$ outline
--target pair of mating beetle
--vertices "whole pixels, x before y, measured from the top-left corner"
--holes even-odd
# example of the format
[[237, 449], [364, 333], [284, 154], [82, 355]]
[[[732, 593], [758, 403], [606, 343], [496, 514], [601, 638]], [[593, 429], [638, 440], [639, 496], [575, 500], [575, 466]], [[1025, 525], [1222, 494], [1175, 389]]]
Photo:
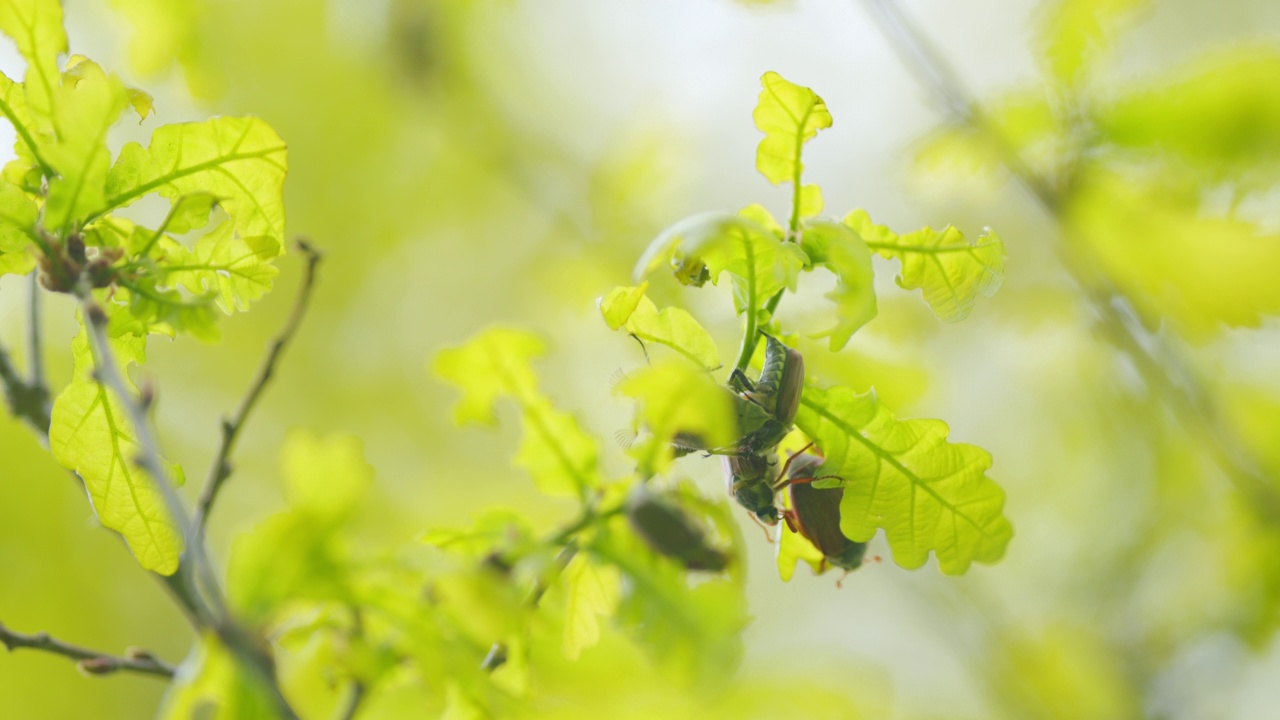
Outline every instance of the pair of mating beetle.
[[[680, 453], [702, 451], [722, 456], [729, 493], [762, 523], [776, 526], [781, 516], [791, 529], [808, 539], [824, 556], [827, 563], [848, 571], [861, 567], [867, 544], [850, 541], [840, 530], [840, 504], [843, 494], [842, 488], [817, 489], [811, 486], [824, 459], [819, 455], [805, 452], [812, 444], [792, 455], [776, 475], [772, 472], [776, 461], [775, 448], [790, 430], [798, 409], [804, 383], [804, 360], [800, 353], [767, 334], [762, 333], [766, 340], [764, 364], [759, 378], [753, 383], [741, 370], [734, 370], [727, 385], [733, 397], [739, 439], [729, 447], [707, 448], [694, 437], [678, 435], [674, 444]], [[788, 488], [790, 508], [779, 513], [777, 493]]]

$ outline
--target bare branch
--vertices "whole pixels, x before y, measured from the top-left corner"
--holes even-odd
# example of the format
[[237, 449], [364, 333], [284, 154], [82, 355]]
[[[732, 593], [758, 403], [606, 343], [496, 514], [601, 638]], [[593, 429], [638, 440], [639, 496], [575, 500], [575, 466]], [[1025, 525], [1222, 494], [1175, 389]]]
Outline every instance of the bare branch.
[[77, 661], [77, 665], [83, 672], [93, 675], [106, 675], [118, 672], [129, 672], [171, 679], [175, 673], [175, 667], [142, 650], [128, 650], [124, 656], [118, 656], [93, 650], [54, 639], [45, 633], [25, 634], [12, 631], [0, 622], [0, 642], [10, 651], [21, 649], [31, 649], [64, 656]]
[[[1085, 293], [1106, 332], [1120, 350], [1130, 357], [1145, 379], [1173, 411], [1186, 432], [1204, 443], [1211, 457], [1241, 493], [1247, 496], [1258, 512], [1272, 522], [1280, 522], [1280, 495], [1273, 481], [1231, 427], [1191, 363], [1167, 337], [1147, 331], [1137, 317], [1128, 298], [1108, 278], [1099, 274], [1078, 247], [1060, 240], [1054, 245], [1059, 259]], [[990, 122], [982, 108], [949, 63], [893, 0], [860, 0], [904, 64], [917, 76], [918, 81], [944, 104], [953, 121], [972, 127], [996, 147], [1002, 162], [1061, 228], [1068, 226], [1062, 211], [1063, 195], [1054, 182], [1032, 170], [996, 125]]]
[[252, 410], [274, 374], [281, 357], [301, 325], [306, 313], [315, 282], [317, 268], [322, 255], [304, 240], [297, 240], [297, 247], [305, 256], [307, 264], [294, 306], [284, 326], [272, 342], [256, 376], [248, 389], [232, 419], [223, 419], [221, 426], [221, 444], [215, 456], [196, 506], [192, 542], [202, 542], [210, 513], [219, 492], [232, 471], [230, 459], [237, 440]]

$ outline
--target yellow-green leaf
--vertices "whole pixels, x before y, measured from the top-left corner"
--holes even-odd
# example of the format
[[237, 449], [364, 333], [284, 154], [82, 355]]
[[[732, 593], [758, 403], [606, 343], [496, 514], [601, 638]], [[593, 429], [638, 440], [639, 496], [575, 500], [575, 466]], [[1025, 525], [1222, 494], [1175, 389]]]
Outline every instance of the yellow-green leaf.
[[756, 168], [775, 185], [788, 180], [798, 185], [802, 174], [801, 149], [804, 143], [815, 136], [818, 131], [831, 126], [832, 118], [822, 98], [808, 88], [791, 83], [775, 72], [768, 72], [761, 79], [763, 88], [753, 115], [756, 127], [765, 134], [757, 149]]
[[38, 209], [35, 203], [25, 192], [11, 184], [0, 182], [0, 252], [14, 253], [23, 251], [32, 246], [32, 239], [38, 214]]
[[290, 506], [296, 511], [328, 523], [337, 522], [349, 516], [373, 480], [373, 468], [365, 461], [362, 441], [354, 436], [337, 436], [322, 438], [304, 430], [293, 430], [288, 435], [281, 453], [282, 478]]
[[649, 283], [646, 281], [635, 287], [615, 287], [605, 297], [598, 299], [597, 304], [606, 323], [610, 329], [616, 331], [626, 323], [644, 296]]
[[521, 444], [514, 462], [527, 470], [540, 490], [550, 495], [579, 496], [586, 490], [600, 485], [598, 466], [599, 447], [596, 439], [584, 431], [572, 414], [558, 410], [545, 397], [535, 396], [521, 401], [522, 424], [523, 430]]
[[252, 302], [257, 300], [270, 290], [278, 269], [271, 263], [280, 253], [279, 242], [268, 236], [242, 237], [236, 234], [230, 222], [226, 222], [199, 238], [191, 252], [177, 242], [166, 243], [167, 261], [159, 266], [158, 272], [168, 286], [179, 285], [198, 295], [215, 294], [219, 307], [227, 314], [247, 310]]
[[1005, 252], [1003, 242], [990, 230], [971, 244], [960, 231], [950, 225], [939, 232], [928, 227], [900, 236], [882, 226], [874, 224], [864, 210], [855, 210], [845, 218], [844, 223], [860, 236], [867, 246], [884, 257], [898, 259], [902, 265], [897, 284], [906, 289], [921, 289], [925, 300], [943, 322], [955, 322], [966, 318], [979, 297], [991, 297], [1003, 283]]
[[677, 307], [669, 307], [659, 311], [646, 296], [627, 322], [626, 329], [641, 340], [663, 344], [673, 349], [706, 369], [714, 369], [721, 366], [718, 350], [712, 337], [687, 311]]
[[1216, 178], [1240, 174], [1261, 166], [1268, 170], [1267, 180], [1273, 180], [1280, 161], [1280, 96], [1274, 91], [1280, 72], [1280, 52], [1274, 46], [1251, 46], [1207, 54], [1098, 110], [1096, 122], [1108, 141], [1122, 147], [1157, 154], [1170, 153]]
[[443, 350], [436, 356], [432, 368], [436, 375], [458, 386], [464, 393], [454, 410], [454, 420], [460, 425], [476, 422], [494, 426], [497, 421], [494, 406], [498, 398], [507, 395], [521, 399], [536, 395], [537, 382], [529, 361], [545, 354], [545, 344], [538, 336], [524, 331], [505, 328], [490, 328], [480, 333], [460, 347]]
[[61, 3], [56, 0], [6, 0], [0, 3], [0, 29], [14, 40], [20, 53], [27, 61], [28, 69], [24, 84], [28, 104], [32, 111], [47, 119], [51, 116], [52, 96], [60, 83], [56, 56], [67, 51], [67, 39], [64, 29]]
[[1276, 283], [1276, 268], [1280, 266], [1280, 233], [1266, 232], [1249, 222], [1228, 218], [1205, 217], [1194, 205], [1177, 197], [1169, 197], [1158, 184], [1147, 187], [1131, 178], [1094, 173], [1084, 182], [1067, 211], [1072, 226], [1095, 264], [1149, 317], [1171, 319], [1181, 331], [1195, 337], [1203, 337], [1224, 326], [1257, 328], [1265, 317], [1280, 314], [1280, 283]]
[[857, 330], [876, 316], [877, 309], [871, 253], [865, 242], [847, 226], [824, 222], [812, 224], [806, 227], [801, 238], [801, 246], [813, 263], [823, 265], [838, 277], [836, 288], [824, 296], [836, 304], [836, 325], [817, 335], [829, 337], [830, 350], [841, 351]]
[[1039, 33], [1039, 39], [1050, 72], [1059, 83], [1074, 85], [1096, 60], [1097, 56], [1107, 49], [1115, 27], [1121, 19], [1147, 4], [1147, 0], [1059, 0], [1047, 8]]
[[1005, 492], [985, 474], [992, 462], [989, 454], [978, 446], [947, 443], [948, 427], [942, 421], [919, 419], [899, 420], [870, 393], [859, 395], [849, 388], [820, 389], [809, 385], [805, 390], [795, 424], [819, 446], [827, 459], [818, 472], [839, 477], [845, 493], [841, 504], [841, 531], [854, 542], [868, 542], [879, 527], [884, 529], [896, 563], [911, 570], [924, 564], [932, 550], [943, 573], [963, 574], [973, 562], [993, 563], [1002, 558], [1014, 531], [1003, 511]]
[[[171, 574], [177, 569], [183, 546], [183, 539], [167, 507], [164, 495], [156, 483], [165, 481], [151, 477], [134, 462], [140, 452], [133, 426], [121, 400], [93, 377], [94, 362], [86, 332], [83, 328], [71, 345], [75, 366], [72, 382], [54, 402], [49, 438], [51, 453], [62, 466], [78, 473], [84, 481], [89, 497], [103, 525], [121, 533], [143, 568], [165, 575]], [[122, 370], [144, 359], [145, 338], [127, 335], [111, 341], [112, 350]]]
[[595, 439], [583, 431], [574, 416], [557, 409], [538, 390], [530, 360], [544, 352], [543, 342], [537, 336], [518, 330], [491, 328], [480, 333], [462, 346], [440, 351], [432, 366], [436, 375], [459, 386], [464, 394], [455, 409], [455, 418], [459, 424], [474, 422], [496, 424], [495, 403], [501, 396], [511, 397], [521, 411], [523, 438], [516, 462], [527, 469], [542, 492], [554, 495], [582, 496], [590, 489], [599, 485], [598, 446]]
[[236, 232], [245, 237], [269, 236], [283, 247], [285, 218], [282, 197], [282, 187], [287, 168], [285, 144], [271, 127], [261, 119], [250, 117], [218, 117], [206, 121], [162, 126], [154, 132], [148, 150], [133, 142], [125, 146], [107, 178], [108, 206], [114, 208], [126, 206], [149, 193], [156, 192], [174, 202], [190, 193], [205, 192], [218, 196], [220, 205], [232, 219]]
[[679, 433], [697, 436], [706, 447], [725, 447], [736, 440], [736, 422], [731, 393], [713, 381], [708, 374], [699, 371], [682, 362], [668, 362], [646, 368], [627, 378], [618, 388], [618, 392], [639, 401], [643, 419], [651, 435], [630, 447], [630, 454], [637, 459], [643, 471], [649, 473], [661, 473], [668, 467], [672, 458], [671, 442]]
[[571, 660], [577, 660], [582, 650], [595, 645], [600, 639], [600, 618], [609, 618], [615, 611], [619, 600], [621, 578], [617, 568], [610, 565], [599, 565], [590, 561], [588, 557], [580, 553], [565, 569], [563, 575], [566, 592], [566, 614], [562, 649], [565, 657]]

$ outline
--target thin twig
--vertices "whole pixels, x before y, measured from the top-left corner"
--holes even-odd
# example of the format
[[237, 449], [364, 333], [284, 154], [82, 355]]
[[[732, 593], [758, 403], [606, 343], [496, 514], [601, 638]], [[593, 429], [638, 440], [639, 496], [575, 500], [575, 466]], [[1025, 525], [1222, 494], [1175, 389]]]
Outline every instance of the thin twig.
[[232, 419], [224, 418], [221, 424], [221, 443], [211, 466], [196, 507], [193, 528], [193, 542], [202, 542], [210, 513], [220, 490], [232, 471], [230, 458], [238, 438], [252, 410], [274, 374], [278, 362], [299, 328], [308, 308], [315, 282], [317, 266], [323, 256], [304, 240], [297, 240], [297, 246], [306, 257], [307, 263], [295, 303], [284, 326], [272, 342], [256, 376], [248, 389]]
[[28, 371], [30, 376], [29, 387], [39, 401], [42, 416], [46, 417], [51, 414], [50, 397], [45, 377], [45, 369], [41, 312], [41, 288], [36, 274], [31, 274], [30, 279], [28, 352], [29, 364]]
[[[1252, 501], [1251, 505], [1271, 522], [1280, 522], [1280, 495], [1274, 483], [1228, 423], [1198, 373], [1166, 337], [1146, 331], [1127, 297], [1107, 278], [1098, 273], [1076, 247], [1060, 240], [1055, 246], [1058, 257], [1088, 298], [1107, 334], [1135, 364], [1147, 382], [1173, 411], [1186, 432], [1204, 442], [1211, 457], [1236, 487]], [[1002, 162], [1061, 228], [1067, 228], [1061, 192], [1052, 182], [1031, 169], [997, 126], [991, 122], [946, 59], [892, 0], [860, 0], [902, 61], [916, 75], [920, 83], [940, 98], [954, 121], [971, 127], [995, 145]]]
[[[347, 698], [345, 705], [337, 715], [337, 720], [354, 720], [361, 705], [367, 696], [369, 690], [363, 681], [357, 677], [352, 681], [350, 693]], [[357, 605], [350, 608], [352, 615], [352, 633], [357, 637], [363, 638], [365, 630], [363, 614]]]
[[33, 649], [64, 656], [77, 661], [81, 670], [91, 675], [104, 675], [124, 671], [171, 679], [175, 673], [174, 667], [145, 651], [131, 650], [122, 657], [89, 649], [58, 640], [45, 633], [25, 634], [12, 631], [0, 622], [0, 642], [9, 651], [20, 649]]

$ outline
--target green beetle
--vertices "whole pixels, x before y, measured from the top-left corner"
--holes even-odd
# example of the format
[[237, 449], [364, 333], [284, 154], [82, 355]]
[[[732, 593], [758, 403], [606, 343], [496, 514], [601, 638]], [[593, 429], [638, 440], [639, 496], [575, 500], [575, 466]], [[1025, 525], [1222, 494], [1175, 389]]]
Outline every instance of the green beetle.
[[780, 442], [791, 429], [798, 407], [804, 384], [804, 361], [800, 354], [766, 333], [765, 363], [759, 379], [753, 382], [741, 371], [735, 369], [725, 390], [732, 395], [738, 439], [731, 446], [710, 448], [698, 437], [688, 434], [677, 434], [674, 441], [678, 455], [700, 450], [713, 454], [728, 455], [756, 455], [765, 454]]
[[776, 525], [780, 519], [775, 500], [776, 493], [773, 487], [773, 474], [771, 458], [763, 455], [746, 454], [744, 455], [724, 455], [722, 459], [729, 494], [741, 505], [749, 511], [761, 522], [767, 525]]

